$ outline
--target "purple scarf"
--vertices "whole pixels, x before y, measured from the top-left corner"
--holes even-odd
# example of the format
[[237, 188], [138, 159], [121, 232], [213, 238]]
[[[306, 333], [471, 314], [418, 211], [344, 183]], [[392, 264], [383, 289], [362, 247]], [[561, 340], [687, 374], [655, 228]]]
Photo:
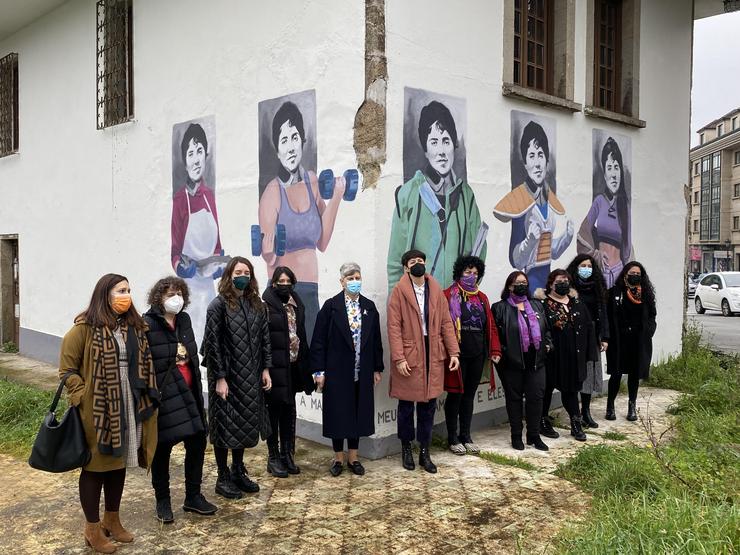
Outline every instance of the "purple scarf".
[[[530, 346], [534, 346], [537, 351], [540, 347], [541, 343], [541, 334], [539, 321], [526, 296], [519, 297], [512, 294], [507, 299], [508, 303], [517, 309], [519, 333], [522, 352], [525, 353], [529, 350]], [[528, 326], [521, 311], [517, 307], [517, 303], [524, 303], [525, 314], [530, 326]]]
[[456, 283], [457, 287], [453, 287], [451, 291], [449, 303], [451, 319], [456, 332], [458, 342], [461, 342], [462, 312], [462, 302], [465, 302], [469, 311], [473, 317], [481, 319], [484, 309], [478, 295], [478, 290], [476, 277], [472, 276], [466, 277], [464, 276]]

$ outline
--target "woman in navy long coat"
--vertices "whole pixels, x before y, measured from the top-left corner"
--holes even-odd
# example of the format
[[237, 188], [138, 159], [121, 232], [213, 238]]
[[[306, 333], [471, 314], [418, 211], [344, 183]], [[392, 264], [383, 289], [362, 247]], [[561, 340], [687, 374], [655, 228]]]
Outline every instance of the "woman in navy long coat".
[[340, 269], [340, 281], [343, 291], [325, 302], [317, 317], [311, 344], [311, 366], [317, 387], [323, 391], [322, 411], [323, 419], [323, 435], [332, 440], [335, 457], [329, 470], [334, 477], [342, 473], [344, 462], [344, 440], [347, 439], [348, 457], [347, 467], [356, 475], [363, 475], [365, 470], [358, 458], [359, 437], [373, 435], [375, 418], [374, 401], [374, 386], [378, 384], [384, 367], [379, 315], [374, 303], [360, 294], [362, 284], [360, 266], [354, 263], [345, 263]]

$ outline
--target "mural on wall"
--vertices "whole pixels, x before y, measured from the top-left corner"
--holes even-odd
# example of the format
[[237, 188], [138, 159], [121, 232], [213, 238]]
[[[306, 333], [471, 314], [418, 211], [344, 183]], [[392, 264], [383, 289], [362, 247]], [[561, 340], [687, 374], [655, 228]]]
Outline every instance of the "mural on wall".
[[354, 200], [358, 187], [358, 175], [356, 170], [348, 170], [336, 178], [331, 170], [323, 170], [317, 178], [316, 119], [316, 101], [314, 89], [272, 99], [261, 101], [258, 106], [259, 150], [259, 225], [252, 226], [252, 254], [264, 258], [269, 279], [277, 266], [289, 266], [298, 278], [295, 290], [305, 304], [307, 333], [310, 340], [319, 306], [318, 291], [318, 251], [325, 252], [331, 240], [338, 211], [342, 200]]
[[176, 274], [185, 280], [190, 290], [190, 305], [188, 311], [191, 317], [196, 340], [200, 345], [205, 325], [205, 315], [209, 303], [217, 295], [214, 281], [219, 279], [229, 258], [225, 256], [221, 244], [215, 195], [215, 144], [216, 132], [214, 115], [174, 124], [172, 134], [172, 168], [173, 198], [171, 222], [171, 262]]
[[537, 288], [544, 287], [551, 267], [551, 260], [559, 258], [571, 243], [574, 233], [574, 223], [565, 216], [566, 210], [556, 195], [556, 120], [520, 111], [511, 110], [511, 128], [510, 161], [512, 190], [504, 196], [494, 208], [494, 214], [500, 221], [512, 223], [509, 256], [511, 265], [527, 274], [532, 292]]
[[452, 269], [457, 256], [464, 254], [475, 254], [485, 260], [488, 226], [482, 222], [474, 194], [467, 182], [465, 147], [466, 125], [466, 100], [419, 89], [405, 87], [404, 92], [404, 137], [403, 142], [404, 184], [396, 190], [391, 234], [387, 262], [388, 288], [392, 289], [403, 275], [401, 256], [409, 249], [419, 249], [427, 255], [427, 270], [446, 288], [452, 283]]
[[578, 231], [577, 244], [577, 252], [591, 255], [600, 265], [609, 289], [613, 286], [624, 265], [634, 257], [631, 241], [631, 141], [629, 137], [615, 134], [599, 129], [592, 129], [592, 154], [593, 170], [592, 174], [593, 202]]

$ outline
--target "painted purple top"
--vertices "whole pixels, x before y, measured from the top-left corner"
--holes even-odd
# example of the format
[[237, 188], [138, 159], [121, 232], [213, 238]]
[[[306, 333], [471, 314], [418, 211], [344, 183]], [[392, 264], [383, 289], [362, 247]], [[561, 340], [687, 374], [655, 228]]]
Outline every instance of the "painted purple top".
[[[309, 208], [303, 212], [296, 212], [290, 207], [285, 189], [282, 184], [278, 184], [280, 190], [281, 202], [277, 223], [285, 225], [286, 233], [286, 252], [292, 252], [304, 249], [315, 249], [321, 236], [322, 226], [321, 219], [311, 185], [307, 171], [302, 182], [306, 188], [309, 199]], [[299, 182], [292, 186], [300, 186]]]
[[597, 244], [601, 242], [611, 244], [621, 250], [623, 249], [623, 234], [618, 215], [616, 199], [614, 203], [610, 203], [604, 194], [599, 194], [594, 200], [586, 217], [589, 225], [593, 230], [594, 240]]

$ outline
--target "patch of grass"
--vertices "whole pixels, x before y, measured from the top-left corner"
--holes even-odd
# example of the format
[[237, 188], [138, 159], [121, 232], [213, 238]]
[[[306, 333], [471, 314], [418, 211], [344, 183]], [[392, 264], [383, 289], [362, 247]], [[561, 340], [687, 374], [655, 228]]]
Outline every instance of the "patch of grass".
[[[0, 452], [23, 458], [28, 457], [34, 440], [44, 417], [53, 399], [54, 392], [42, 391], [33, 387], [16, 383], [5, 379], [0, 379]], [[57, 410], [59, 416], [67, 407], [64, 397], [60, 401]]]
[[627, 439], [626, 435], [619, 432], [611, 431], [607, 431], [601, 434], [604, 439], [614, 441], [622, 441]]
[[501, 465], [517, 467], [518, 468], [529, 471], [534, 471], [539, 469], [536, 466], [520, 458], [511, 457], [487, 451], [482, 451], [478, 456], [490, 462]]
[[[740, 551], [740, 452], [737, 447], [740, 442], [740, 357], [717, 354], [701, 344], [699, 332], [694, 327], [686, 333], [683, 352], [652, 368], [650, 384], [683, 392], [669, 412], [673, 415], [674, 429], [670, 442], [660, 442], [657, 449], [626, 445], [599, 445], [586, 447], [556, 471], [558, 475], [574, 482], [594, 495], [593, 507], [584, 523], [566, 528], [555, 541], [560, 553], [734, 553]], [[604, 437], [612, 440], [607, 431]]]

